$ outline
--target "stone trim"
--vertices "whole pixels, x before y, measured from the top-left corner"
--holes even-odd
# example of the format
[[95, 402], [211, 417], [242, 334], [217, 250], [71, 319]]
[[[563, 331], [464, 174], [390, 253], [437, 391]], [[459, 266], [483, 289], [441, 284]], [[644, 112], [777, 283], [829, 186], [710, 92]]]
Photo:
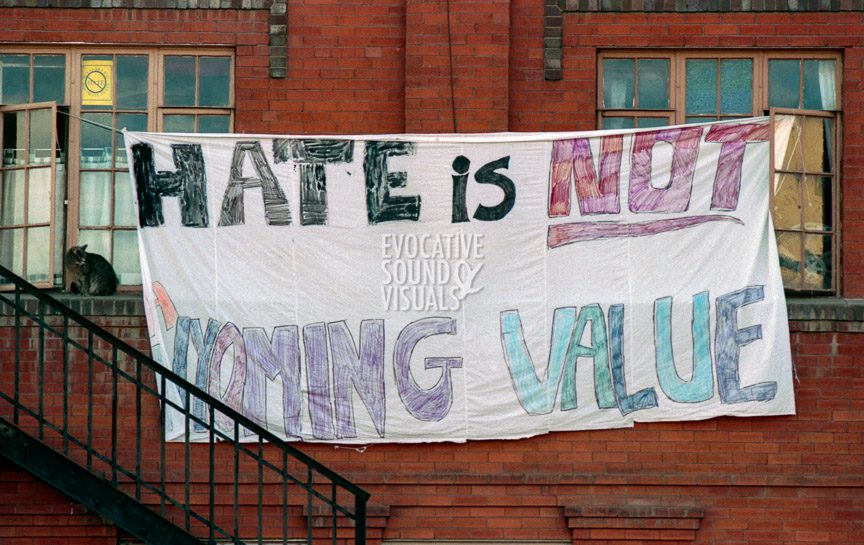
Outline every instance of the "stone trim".
[[864, 332], [864, 299], [848, 299], [829, 297], [821, 298], [791, 298], [787, 300], [787, 306], [791, 331], [810, 332]]
[[[864, 299], [848, 299], [831, 297], [807, 298], [796, 297], [787, 299], [788, 314], [792, 329], [798, 331], [855, 331], [864, 332]], [[54, 297], [80, 314], [87, 316], [132, 317], [144, 315], [144, 307], [141, 294], [137, 292], [128, 292], [102, 297], [88, 297], [62, 292], [48, 292]], [[38, 306], [34, 298], [25, 295], [21, 297], [28, 310], [35, 311]], [[0, 316], [13, 314], [8, 305], [0, 305]], [[0, 297], [12, 295], [0, 293]]]
[[570, 13], [599, 12], [647, 13], [662, 12], [677, 12], [681, 13], [698, 12], [829, 12], [860, 11], [864, 10], [864, 0], [545, 0], [544, 35], [544, 79], [548, 81], [557, 81], [562, 79], [562, 40], [564, 15]]
[[112, 8], [135, 9], [167, 9], [186, 10], [209, 9], [256, 10], [269, 9], [269, 73], [271, 78], [284, 79], [287, 75], [287, 0], [0, 0], [0, 7], [51, 8]]
[[705, 513], [703, 509], [694, 507], [677, 507], [642, 505], [624, 505], [622, 506], [565, 506], [564, 513], [571, 531], [574, 543], [614, 543], [631, 542], [635, 545], [640, 544], [694, 541]]

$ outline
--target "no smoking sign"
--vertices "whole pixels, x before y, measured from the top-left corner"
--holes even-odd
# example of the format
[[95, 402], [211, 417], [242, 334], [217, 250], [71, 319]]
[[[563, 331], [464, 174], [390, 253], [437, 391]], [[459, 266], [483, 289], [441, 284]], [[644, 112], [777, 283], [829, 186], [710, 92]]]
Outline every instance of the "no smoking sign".
[[113, 62], [110, 60], [89, 60], [87, 61], [82, 61], [82, 105], [113, 105]]

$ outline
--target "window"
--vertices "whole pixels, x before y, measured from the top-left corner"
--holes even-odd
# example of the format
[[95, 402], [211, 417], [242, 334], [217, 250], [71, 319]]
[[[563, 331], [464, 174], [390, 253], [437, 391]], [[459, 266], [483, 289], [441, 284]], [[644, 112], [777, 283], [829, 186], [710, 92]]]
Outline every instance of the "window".
[[63, 257], [67, 247], [86, 244], [89, 251], [103, 255], [113, 264], [122, 288], [141, 284], [136, 231], [137, 215], [133, 207], [133, 190], [121, 131], [230, 132], [233, 126], [233, 58], [229, 50], [155, 50], [95, 51], [82, 47], [40, 51], [0, 51], [0, 94], [3, 160], [0, 170], [0, 264], [42, 287], [63, 287]]
[[229, 132], [231, 124], [231, 111], [229, 107], [233, 100], [230, 83], [232, 78], [230, 57], [213, 56], [165, 55], [163, 62], [163, 78], [164, 82], [160, 112], [160, 127], [163, 132], [197, 132], [206, 133]]
[[647, 127], [669, 124], [697, 123], [771, 114], [774, 133], [772, 208], [784, 285], [788, 291], [800, 293], [832, 293], [838, 290], [838, 255], [837, 216], [839, 185], [837, 168], [840, 113], [840, 59], [838, 54], [822, 52], [619, 52], [603, 52], [598, 59], [598, 125], [605, 129]]

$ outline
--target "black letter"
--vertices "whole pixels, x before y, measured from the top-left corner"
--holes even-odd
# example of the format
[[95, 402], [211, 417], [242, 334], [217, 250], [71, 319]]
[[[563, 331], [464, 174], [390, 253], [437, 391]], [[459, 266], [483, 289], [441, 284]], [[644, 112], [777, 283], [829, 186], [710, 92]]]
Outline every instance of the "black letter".
[[141, 226], [151, 227], [164, 224], [161, 196], [179, 196], [180, 202], [182, 225], [189, 227], [208, 227], [207, 200], [207, 187], [203, 156], [200, 145], [194, 144], [171, 144], [173, 160], [178, 171], [156, 171], [152, 145], [139, 143], [132, 146], [133, 167], [139, 206], [139, 221]]
[[457, 175], [452, 175], [453, 183], [452, 210], [452, 223], [457, 223], [469, 221], [467, 212], [466, 203], [467, 173], [470, 167], [470, 160], [462, 155], [458, 155], [453, 161], [452, 166]]
[[[265, 215], [268, 225], [290, 225], [291, 219], [289, 203], [271, 170], [261, 147], [260, 142], [256, 141], [236, 142], [230, 172], [230, 180], [223, 199], [219, 226], [230, 226], [244, 223], [243, 193], [245, 189], [261, 187], [264, 201]], [[242, 173], [243, 157], [248, 154], [258, 177], [243, 178]]]
[[482, 205], [478, 205], [473, 217], [482, 221], [495, 221], [500, 219], [507, 215], [513, 207], [515, 203], [516, 191], [514, 182], [510, 179], [493, 171], [500, 168], [509, 168], [509, 162], [510, 156], [506, 156], [481, 167], [475, 175], [475, 179], [477, 183], [486, 184], [492, 184], [501, 188], [504, 193], [504, 197], [500, 203], [493, 207], [489, 207]]
[[326, 225], [327, 215], [326, 182], [324, 164], [331, 163], [350, 162], [353, 158], [353, 150], [354, 142], [350, 140], [320, 140], [310, 139], [306, 140], [274, 139], [273, 144], [273, 153], [276, 164], [291, 161], [300, 164], [300, 225]]
[[420, 196], [390, 196], [389, 192], [391, 188], [405, 187], [407, 180], [406, 172], [387, 172], [387, 160], [388, 156], [413, 155], [415, 148], [412, 142], [399, 142], [367, 141], [366, 146], [364, 165], [366, 188], [367, 211], [369, 224], [374, 225], [382, 222], [403, 220], [418, 221], [421, 202]]

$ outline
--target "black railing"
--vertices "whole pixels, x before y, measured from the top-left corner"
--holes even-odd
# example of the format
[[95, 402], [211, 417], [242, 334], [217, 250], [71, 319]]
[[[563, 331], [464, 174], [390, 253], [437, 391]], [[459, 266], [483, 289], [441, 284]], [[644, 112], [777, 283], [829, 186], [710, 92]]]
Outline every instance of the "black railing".
[[[341, 542], [365, 543], [366, 509], [369, 494], [175, 373], [1, 266], [0, 275], [13, 290], [0, 293], [0, 416], [9, 419], [18, 427], [194, 536], [212, 542], [250, 543]], [[184, 430], [181, 441], [165, 442], [164, 423], [169, 410], [182, 414]], [[176, 387], [182, 399], [173, 401], [166, 392]], [[204, 415], [191, 409], [197, 403], [204, 403]], [[204, 442], [192, 443], [193, 434]], [[346, 536], [336, 531], [348, 528]], [[122, 327], [134, 327], [128, 320]]]

